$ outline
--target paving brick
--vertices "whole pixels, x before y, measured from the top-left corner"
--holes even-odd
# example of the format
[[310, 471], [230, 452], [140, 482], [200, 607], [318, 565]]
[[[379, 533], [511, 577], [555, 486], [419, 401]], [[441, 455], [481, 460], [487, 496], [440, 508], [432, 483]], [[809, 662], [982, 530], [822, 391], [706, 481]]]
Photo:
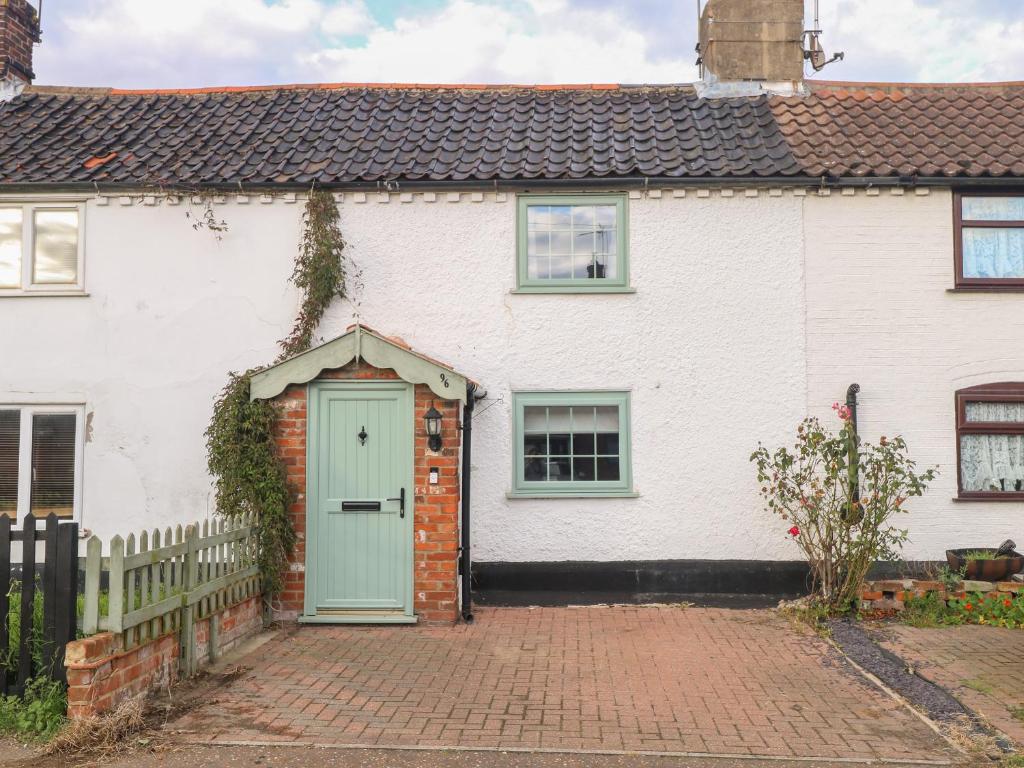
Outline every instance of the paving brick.
[[1009, 708], [1024, 706], [1024, 631], [984, 626], [964, 626], [933, 629], [917, 628], [898, 625], [881, 640], [883, 644], [906, 660], [919, 674], [952, 692], [960, 700], [1017, 743], [1024, 747], [1024, 723], [1010, 713]]
[[558, 749], [640, 749], [661, 752], [687, 751], [792, 757], [937, 758], [948, 756], [945, 744], [899, 705], [863, 681], [820, 638], [795, 628], [771, 612], [667, 607], [596, 607], [592, 608], [478, 609], [474, 625], [417, 627], [306, 627], [270, 642], [241, 662], [253, 671], [221, 690], [216, 701], [169, 725], [202, 733], [217, 732], [216, 740], [299, 740], [319, 743], [394, 744], [422, 746], [539, 747]]

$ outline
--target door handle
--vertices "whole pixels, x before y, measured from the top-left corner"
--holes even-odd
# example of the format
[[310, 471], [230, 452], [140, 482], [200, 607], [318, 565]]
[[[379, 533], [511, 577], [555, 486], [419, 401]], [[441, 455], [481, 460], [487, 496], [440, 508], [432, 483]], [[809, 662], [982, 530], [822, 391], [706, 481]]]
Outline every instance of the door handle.
[[400, 497], [388, 498], [387, 501], [400, 501], [400, 518], [405, 518], [405, 496], [406, 494], [404, 486], [400, 491]]

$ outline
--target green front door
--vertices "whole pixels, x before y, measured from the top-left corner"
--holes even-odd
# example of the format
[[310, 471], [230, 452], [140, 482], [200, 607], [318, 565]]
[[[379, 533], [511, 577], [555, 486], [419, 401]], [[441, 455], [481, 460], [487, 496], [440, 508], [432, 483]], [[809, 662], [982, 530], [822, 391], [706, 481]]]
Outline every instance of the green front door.
[[329, 621], [407, 621], [412, 618], [413, 550], [413, 385], [397, 381], [331, 381], [311, 383], [309, 390], [307, 465], [307, 556], [305, 610], [306, 620]]

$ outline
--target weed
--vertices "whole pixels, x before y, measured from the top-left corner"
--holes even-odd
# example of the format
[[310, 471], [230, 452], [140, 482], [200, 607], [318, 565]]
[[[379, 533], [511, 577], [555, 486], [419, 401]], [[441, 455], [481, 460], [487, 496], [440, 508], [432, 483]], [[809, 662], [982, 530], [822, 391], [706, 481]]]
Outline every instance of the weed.
[[[0, 675], [6, 670], [15, 670], [18, 664], [21, 632], [21, 581], [14, 580], [10, 584], [8, 595], [8, 613], [6, 617], [8, 632], [8, 646], [0, 649]], [[41, 668], [43, 661], [43, 594], [37, 583], [32, 608], [32, 630], [30, 636], [30, 650], [35, 668]]]
[[976, 678], [962, 681], [963, 686], [987, 695], [994, 693], [994, 689], [992, 685], [980, 679]]
[[961, 556], [963, 560], [968, 561], [972, 560], [977, 561], [984, 561], [998, 559], [1007, 559], [1011, 556], [1006, 554], [999, 555], [998, 556], [994, 550], [973, 550], [965, 553]]
[[899, 617], [902, 622], [910, 626], [920, 628], [931, 628], [962, 623], [962, 619], [958, 613], [947, 607], [945, 600], [937, 593], [931, 592], [919, 597], [913, 597], [905, 602], [904, 608]]
[[66, 705], [66, 692], [62, 683], [43, 677], [38, 677], [28, 681], [23, 697], [8, 696], [0, 697], [0, 733], [11, 735], [30, 740], [46, 740], [53, 736], [65, 722]]
[[1009, 707], [1009, 712], [1013, 718], [1024, 722], [1024, 704], [1018, 704], [1017, 706], [1013, 706]]

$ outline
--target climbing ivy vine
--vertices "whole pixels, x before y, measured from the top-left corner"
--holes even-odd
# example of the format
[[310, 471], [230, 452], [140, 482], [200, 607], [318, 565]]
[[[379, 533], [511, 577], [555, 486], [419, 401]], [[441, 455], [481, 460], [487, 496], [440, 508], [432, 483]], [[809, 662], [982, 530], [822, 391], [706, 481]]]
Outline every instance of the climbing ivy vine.
[[[209, 472], [216, 478], [216, 511], [227, 518], [254, 513], [260, 547], [260, 566], [268, 595], [279, 594], [296, 537], [289, 515], [290, 493], [287, 486], [285, 467], [276, 449], [273, 431], [278, 410], [273, 403], [263, 400], [250, 401], [250, 378], [262, 368], [255, 368], [242, 373], [230, 372], [228, 382], [215, 401], [212, 419], [206, 433]], [[291, 280], [301, 292], [302, 299], [291, 333], [280, 342], [281, 352], [278, 361], [308, 350], [324, 314], [335, 299], [345, 298], [344, 240], [340, 228], [337, 206], [330, 191], [313, 189], [307, 199], [303, 219], [303, 233]]]

